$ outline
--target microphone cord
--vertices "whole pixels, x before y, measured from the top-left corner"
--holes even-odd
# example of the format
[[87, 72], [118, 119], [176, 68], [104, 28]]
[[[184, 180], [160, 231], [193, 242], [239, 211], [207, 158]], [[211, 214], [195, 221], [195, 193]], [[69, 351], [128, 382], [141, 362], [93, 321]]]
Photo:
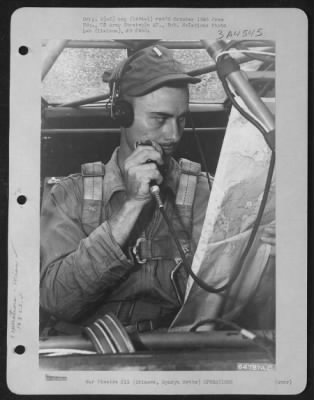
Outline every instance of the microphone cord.
[[275, 161], [275, 153], [272, 153], [264, 191], [262, 199], [257, 216], [254, 223], [250, 237], [244, 250], [228, 282], [225, 284], [217, 288], [208, 284], [194, 273], [178, 238], [171, 221], [165, 211], [164, 206], [160, 198], [159, 193], [160, 189], [157, 185], [151, 186], [151, 192], [155, 198], [160, 211], [168, 227], [170, 233], [174, 241], [181, 258], [183, 266], [188, 274], [199, 287], [210, 293], [220, 293], [231, 287], [234, 282], [240, 273], [244, 263], [253, 243], [260, 224], [267, 200], [272, 178], [272, 173], [274, 169]]
[[244, 328], [233, 322], [219, 318], [210, 318], [198, 321], [190, 330], [190, 332], [196, 332], [199, 327], [210, 324], [218, 324], [221, 326], [228, 326], [234, 329], [240, 333], [245, 338], [250, 340], [258, 347], [264, 351], [268, 356], [271, 362], [275, 363], [275, 340], [271, 339], [256, 332], [248, 330]]

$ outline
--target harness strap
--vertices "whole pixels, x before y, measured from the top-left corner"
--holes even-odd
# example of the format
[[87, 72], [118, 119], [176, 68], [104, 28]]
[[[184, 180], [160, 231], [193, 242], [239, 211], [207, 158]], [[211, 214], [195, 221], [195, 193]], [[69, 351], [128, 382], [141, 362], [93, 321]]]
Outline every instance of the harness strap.
[[181, 171], [177, 193], [176, 198], [176, 204], [178, 209], [179, 215], [183, 224], [189, 235], [191, 235], [192, 229], [192, 210], [196, 189], [198, 178], [200, 174], [201, 170], [201, 165], [197, 163], [183, 158], [179, 160], [179, 164]]
[[100, 225], [101, 221], [102, 202], [103, 194], [103, 178], [105, 174], [105, 165], [101, 162], [95, 162], [93, 163], [86, 163], [81, 166], [81, 172], [83, 180], [83, 197], [82, 220], [82, 224], [85, 231], [88, 235], [97, 227]]
[[[183, 230], [178, 233], [179, 239], [185, 251], [189, 253], [190, 247], [190, 240], [192, 229], [192, 212], [197, 183], [201, 168], [200, 164], [184, 159], [180, 159], [179, 164], [181, 171], [176, 198], [176, 203], [178, 215], [181, 221]], [[103, 177], [105, 173], [105, 168], [102, 162], [82, 164], [82, 172], [84, 192], [84, 197], [82, 217], [82, 222], [87, 235], [101, 223], [101, 217], [103, 186]], [[167, 259], [175, 259], [177, 254], [169, 235], [158, 239], [151, 239], [139, 238], [135, 246], [131, 249], [133, 255], [140, 264], [150, 260]], [[127, 318], [122, 318], [126, 324], [131, 318], [135, 304], [132, 302], [123, 308], [122, 314], [127, 314]], [[178, 271], [176, 266], [176, 272], [185, 274], [181, 267]], [[159, 321], [154, 321], [154, 325], [159, 325]], [[179, 266], [181, 262], [176, 262]]]
[[[136, 261], [140, 264], [144, 263], [151, 260], [172, 259], [180, 255], [179, 254], [176, 248], [173, 244], [171, 236], [167, 236], [156, 238], [158, 239], [147, 239], [143, 237], [139, 238], [134, 246], [129, 249], [132, 256], [135, 257]], [[189, 241], [185, 235], [178, 232], [178, 237], [181, 244], [184, 250], [188, 252], [189, 248]]]

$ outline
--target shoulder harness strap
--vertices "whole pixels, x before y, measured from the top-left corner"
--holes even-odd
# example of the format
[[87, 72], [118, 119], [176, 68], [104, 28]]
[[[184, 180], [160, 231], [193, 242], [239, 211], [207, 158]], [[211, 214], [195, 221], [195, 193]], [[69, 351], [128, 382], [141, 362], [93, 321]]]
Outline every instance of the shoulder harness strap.
[[81, 166], [81, 171], [83, 182], [83, 196], [82, 219], [82, 223], [85, 233], [89, 235], [94, 229], [100, 225], [101, 221], [102, 204], [103, 194], [103, 178], [105, 174], [105, 165], [101, 162], [95, 162], [93, 163], [86, 163]]
[[176, 198], [176, 203], [179, 214], [183, 224], [189, 235], [191, 235], [192, 229], [192, 211], [198, 178], [201, 171], [201, 165], [197, 163], [183, 158], [179, 160], [179, 164], [181, 171], [177, 193]]
[[[180, 175], [176, 197], [176, 206], [177, 216], [179, 220], [179, 226], [176, 226], [177, 230], [180, 234], [179, 240], [181, 244], [186, 251], [190, 251], [190, 243], [192, 231], [192, 215], [193, 205], [198, 178], [200, 174], [201, 168], [200, 164], [184, 159], [179, 160]], [[129, 249], [138, 263], [143, 264], [151, 260], [180, 258], [168, 235], [165, 236], [151, 239], [147, 239], [143, 237], [138, 238], [136, 245]]]

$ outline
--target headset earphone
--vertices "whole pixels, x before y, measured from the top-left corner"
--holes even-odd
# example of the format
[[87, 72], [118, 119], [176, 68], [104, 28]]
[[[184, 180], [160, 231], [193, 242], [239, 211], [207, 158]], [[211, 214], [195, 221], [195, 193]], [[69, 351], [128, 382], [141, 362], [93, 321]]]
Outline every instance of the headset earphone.
[[132, 125], [134, 118], [134, 112], [132, 104], [126, 100], [120, 98], [120, 94], [121, 88], [120, 86], [121, 80], [128, 66], [133, 59], [132, 56], [125, 60], [125, 62], [121, 64], [113, 74], [110, 98], [110, 117], [119, 123], [119, 125], [126, 128]]

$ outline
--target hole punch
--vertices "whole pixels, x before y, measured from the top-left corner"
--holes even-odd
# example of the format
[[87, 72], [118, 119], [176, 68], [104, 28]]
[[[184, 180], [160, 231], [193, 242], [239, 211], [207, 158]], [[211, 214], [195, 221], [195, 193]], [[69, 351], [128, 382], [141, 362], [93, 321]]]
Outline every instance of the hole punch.
[[23, 205], [25, 204], [27, 200], [26, 196], [22, 195], [21, 195], [17, 197], [17, 200], [18, 204]]
[[21, 345], [19, 345], [15, 347], [14, 352], [19, 355], [20, 355], [24, 354], [26, 349], [25, 350], [25, 346]]
[[18, 50], [19, 52], [19, 54], [23, 55], [27, 55], [29, 51], [29, 48], [26, 46], [20, 46]]

